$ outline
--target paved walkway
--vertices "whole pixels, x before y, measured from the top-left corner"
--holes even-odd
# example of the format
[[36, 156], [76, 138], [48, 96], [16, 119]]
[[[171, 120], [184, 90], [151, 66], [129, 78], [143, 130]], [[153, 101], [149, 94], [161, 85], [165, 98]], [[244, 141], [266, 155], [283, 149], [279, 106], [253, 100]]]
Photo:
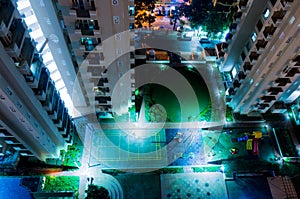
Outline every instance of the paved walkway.
[[218, 172], [206, 172], [204, 173], [192, 173], [170, 174], [165, 174], [161, 175], [161, 199], [173, 199], [182, 198], [189, 199], [187, 198], [196, 199], [210, 199], [208, 198], [215, 199], [228, 199], [227, 192], [224, 177], [222, 173]]

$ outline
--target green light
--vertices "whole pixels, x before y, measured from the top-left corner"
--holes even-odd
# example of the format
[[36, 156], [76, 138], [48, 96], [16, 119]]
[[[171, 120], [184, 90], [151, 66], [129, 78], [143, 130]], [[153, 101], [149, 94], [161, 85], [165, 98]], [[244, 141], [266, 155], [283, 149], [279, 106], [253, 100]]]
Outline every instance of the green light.
[[187, 67], [189, 70], [193, 69], [193, 66], [191, 65], [187, 65]]
[[160, 70], [163, 71], [167, 69], [169, 67], [166, 65], [160, 65]]
[[136, 89], [135, 91], [135, 95], [139, 95], [140, 91], [139, 93], [139, 89]]

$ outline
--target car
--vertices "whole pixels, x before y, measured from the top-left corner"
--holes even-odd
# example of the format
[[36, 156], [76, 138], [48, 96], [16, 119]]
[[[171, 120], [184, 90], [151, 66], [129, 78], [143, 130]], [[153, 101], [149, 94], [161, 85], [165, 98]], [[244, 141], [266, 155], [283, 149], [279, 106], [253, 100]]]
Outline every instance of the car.
[[208, 44], [212, 42], [207, 38], [202, 38], [199, 40], [200, 44]]
[[179, 36], [178, 35], [177, 40], [182, 41], [191, 41], [192, 39], [192, 37], [191, 36], [187, 36], [186, 34], [181, 35], [183, 36]]
[[238, 153], [238, 149], [236, 148], [232, 148], [229, 150], [232, 155], [237, 154]]
[[183, 28], [179, 26], [178, 26], [176, 30], [179, 32], [183, 32]]

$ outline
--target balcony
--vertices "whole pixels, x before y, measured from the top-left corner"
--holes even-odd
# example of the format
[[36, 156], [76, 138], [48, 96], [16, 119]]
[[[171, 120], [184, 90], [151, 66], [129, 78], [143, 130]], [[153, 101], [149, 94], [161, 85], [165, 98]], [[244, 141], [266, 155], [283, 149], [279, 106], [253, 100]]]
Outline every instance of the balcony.
[[57, 116], [56, 119], [53, 119], [53, 123], [56, 124], [57, 128], [61, 128], [62, 126], [63, 119], [65, 107], [63, 102], [61, 101], [60, 100], [61, 104], [60, 102], [57, 112]]
[[276, 29], [277, 28], [272, 25], [265, 27], [264, 31], [263, 32], [264, 36], [267, 41], [269, 41], [276, 30]]
[[16, 64], [18, 69], [23, 75], [27, 75], [31, 74], [30, 67], [29, 67], [31, 64], [33, 59], [34, 53], [35, 48], [31, 40], [31, 38], [25, 38], [23, 46], [21, 52], [21, 56], [20, 63]]
[[234, 88], [230, 87], [228, 91], [229, 95], [232, 95], [230, 96], [235, 95], [235, 93]]
[[225, 54], [225, 52], [223, 51], [219, 51], [217, 54], [219, 60], [223, 59]]
[[0, 138], [4, 138], [7, 137], [5, 138], [13, 137], [6, 129], [0, 129]]
[[28, 85], [32, 88], [36, 88], [38, 87], [38, 83], [40, 78], [41, 71], [43, 66], [43, 64], [40, 59], [39, 57], [40, 56], [36, 54], [34, 57], [33, 61], [30, 67], [31, 74], [25, 75], [25, 79]]
[[295, 0], [280, 0], [281, 3], [284, 9], [284, 10], [288, 10], [293, 2]]
[[75, 29], [90, 30], [99, 30], [100, 28], [99, 29], [98, 21], [96, 20], [76, 20], [75, 25]]
[[232, 23], [229, 27], [230, 32], [233, 33], [236, 31], [237, 27], [237, 23]]
[[298, 55], [294, 57], [291, 61], [291, 65], [294, 67], [300, 67], [300, 55]]
[[57, 125], [59, 131], [62, 132], [63, 132], [63, 135], [66, 131], [67, 127], [69, 118], [68, 111], [65, 107], [62, 119], [62, 122], [58, 124], [62, 124], [59, 126]]
[[293, 77], [296, 75], [294, 74], [299, 74], [300, 72], [299, 68], [295, 67], [294, 67], [290, 69], [286, 75], [286, 77]]
[[275, 80], [275, 83], [279, 86], [283, 87], [287, 85], [287, 84], [292, 82], [291, 81], [289, 78], [279, 78]]
[[225, 37], [225, 39], [227, 44], [231, 42], [232, 40], [233, 34], [229, 33], [228, 32], [226, 36]]
[[45, 101], [40, 102], [42, 103], [42, 105], [46, 111], [51, 111], [53, 107], [53, 106], [52, 102], [55, 88], [54, 83], [55, 82], [49, 82], [49, 84], [48, 88], [46, 92], [46, 97]]
[[96, 112], [99, 112], [97, 113], [102, 112], [112, 112], [112, 106], [109, 104], [103, 104], [101, 105], [96, 105]]
[[93, 36], [94, 34], [94, 30], [86, 29], [81, 29], [81, 34], [84, 35]]
[[98, 86], [101, 87], [105, 87], [108, 83], [108, 79], [106, 78], [100, 78], [98, 82]]
[[25, 38], [25, 34], [26, 28], [25, 29], [23, 22], [22, 24], [22, 19], [15, 19], [12, 24], [10, 28], [10, 32], [12, 33], [12, 38], [13, 42], [9, 47], [8, 45], [7, 50], [8, 54], [12, 57], [19, 57], [23, 43]]
[[3, 141], [6, 143], [10, 145], [14, 145], [19, 144], [21, 143], [16, 139], [13, 137], [9, 138], [7, 138]]
[[225, 53], [228, 49], [228, 45], [229, 46], [226, 42], [222, 42], [221, 44], [221, 48]]
[[246, 8], [248, 1], [249, 0], [242, 0], [240, 1], [238, 6], [241, 11], [244, 11]]
[[220, 43], [216, 45], [216, 50], [218, 58], [218, 59], [222, 59], [224, 57], [225, 53], [224, 51], [226, 50], [223, 48], [228, 46], [228, 44], [224, 42], [225, 43]]
[[259, 54], [256, 52], [251, 52], [249, 56], [249, 57], [251, 64], [255, 64], [257, 61], [260, 55], [261, 54]]
[[81, 9], [76, 9], [76, 16], [79, 18], [90, 18], [90, 14], [89, 10]]
[[233, 18], [235, 22], [239, 22], [241, 18], [243, 13], [239, 11], [240, 12], [236, 12], [233, 17]]
[[238, 88], [242, 85], [241, 84], [238, 80], [234, 80], [233, 85], [234, 89]]
[[38, 99], [42, 101], [46, 99], [46, 91], [48, 86], [49, 78], [49, 74], [48, 69], [44, 67], [45, 68], [42, 68], [40, 79], [38, 86], [38, 88], [37, 89], [33, 89], [35, 94]]
[[280, 87], [271, 87], [267, 90], [269, 95], [277, 95], [282, 92], [283, 92], [283, 89]]
[[9, 1], [1, 1], [0, 4], [0, 36], [2, 37], [7, 35], [9, 30], [10, 24], [11, 24], [13, 20], [13, 16], [15, 8], [11, 1], [7, 0]]
[[57, 92], [54, 92], [54, 95], [52, 103], [52, 110], [50, 111], [48, 111], [49, 116], [52, 120], [56, 120], [57, 119], [59, 107], [61, 106], [61, 98], [60, 100], [59, 96]]
[[109, 90], [110, 92], [109, 88], [105, 87], [95, 87], [94, 90], [96, 97], [99, 96], [109, 96]]
[[271, 106], [267, 103], [260, 103], [262, 104], [257, 104], [258, 109], [263, 110], [267, 108], [268, 107], [269, 107]]
[[262, 53], [264, 50], [268, 42], [263, 39], [259, 39], [259, 41], [258, 39], [256, 43], [255, 46], [256, 44], [256, 48], [258, 52], [258, 53]]
[[285, 15], [286, 11], [285, 11], [282, 9], [278, 11], [275, 11], [271, 18], [272, 18], [272, 20], [275, 25], [275, 27], [279, 27], [278, 26], [281, 22], [281, 21]]
[[91, 53], [85, 52], [83, 56], [84, 59], [87, 59], [90, 65], [100, 65], [100, 61], [104, 61], [104, 54], [100, 52], [99, 54], [99, 52], [95, 53]]
[[276, 101], [276, 97], [274, 96], [264, 96], [260, 98], [265, 102], [263, 103], [269, 103], [273, 101]]
[[59, 129], [59, 130], [64, 138], [68, 140], [69, 138], [70, 140], [70, 123], [71, 121], [69, 117], [66, 117], [65, 122], [66, 123], [62, 125], [66, 127], [62, 128]]
[[95, 99], [98, 103], [100, 105], [106, 105], [111, 104], [111, 97], [109, 96], [96, 96]]
[[249, 62], [246, 61], [246, 63], [245, 61], [243, 67], [244, 71], [250, 71], [252, 69], [253, 65]]
[[238, 77], [239, 81], [244, 80], [246, 78], [246, 74], [242, 71], [240, 71], [238, 75]]

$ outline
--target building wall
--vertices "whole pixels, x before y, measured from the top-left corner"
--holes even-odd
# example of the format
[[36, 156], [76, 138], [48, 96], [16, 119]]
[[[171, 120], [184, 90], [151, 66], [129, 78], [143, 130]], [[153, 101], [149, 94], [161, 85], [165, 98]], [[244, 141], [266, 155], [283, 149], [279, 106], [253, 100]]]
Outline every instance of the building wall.
[[[133, 23], [134, 16], [130, 16], [129, 11], [129, 6], [134, 6], [132, 1], [123, 1], [119, 0], [109, 1], [80, 1], [58, 0], [56, 4], [57, 8], [61, 11], [69, 36], [74, 53], [79, 66], [79, 72], [83, 80], [83, 85], [88, 94], [90, 106], [88, 110], [83, 108], [81, 110], [84, 116], [93, 112], [112, 113], [122, 114], [128, 112], [128, 107], [131, 103], [131, 96], [133, 96], [133, 75], [125, 75], [127, 72], [134, 73], [131, 69], [131, 64], [134, 63], [134, 59], [130, 57], [130, 52], [134, 50], [133, 32], [129, 28], [130, 23]], [[120, 94], [123, 100], [112, 106], [112, 93], [120, 78], [125, 80]], [[94, 25], [82, 25], [81, 23]]]
[[[247, 18], [252, 10], [256, 10], [256, 1], [247, 1], [245, 8], [241, 10], [240, 16], [236, 15], [234, 22], [236, 26], [229, 35], [227, 39], [228, 46], [224, 51], [223, 63], [222, 68], [224, 73], [227, 73], [227, 89], [229, 106], [233, 108], [234, 112], [238, 112], [242, 114], [248, 114], [252, 111], [262, 112], [263, 113], [269, 110], [273, 112], [281, 112], [285, 110], [279, 105], [283, 103], [291, 103], [299, 96], [298, 91], [299, 65], [297, 58], [299, 55], [299, 45], [300, 37], [299, 33], [300, 25], [300, 1], [280, 1], [273, 0], [267, 1], [265, 6], [261, 7], [260, 13], [255, 13], [259, 17]], [[242, 26], [250, 23], [255, 24], [247, 27]], [[244, 11], [248, 12], [248, 15], [244, 15]], [[247, 23], [247, 20], [252, 22]]]
[[43, 63], [41, 57], [35, 48], [35, 43], [30, 37], [25, 24], [16, 8], [15, 1], [7, 1], [6, 4], [0, 6], [0, 12], [7, 12], [7, 15], [1, 15], [0, 22], [1, 26], [0, 31], [0, 105], [0, 139], [3, 146], [2, 153], [6, 154], [6, 149], [11, 151], [9, 153], [16, 153], [22, 156], [34, 156], [42, 161], [50, 157], [52, 158], [59, 157], [59, 151], [66, 148], [66, 146], [72, 142], [72, 136], [75, 130], [72, 120], [59, 95], [59, 93], [55, 88], [53, 80], [51, 80], [49, 72]]

